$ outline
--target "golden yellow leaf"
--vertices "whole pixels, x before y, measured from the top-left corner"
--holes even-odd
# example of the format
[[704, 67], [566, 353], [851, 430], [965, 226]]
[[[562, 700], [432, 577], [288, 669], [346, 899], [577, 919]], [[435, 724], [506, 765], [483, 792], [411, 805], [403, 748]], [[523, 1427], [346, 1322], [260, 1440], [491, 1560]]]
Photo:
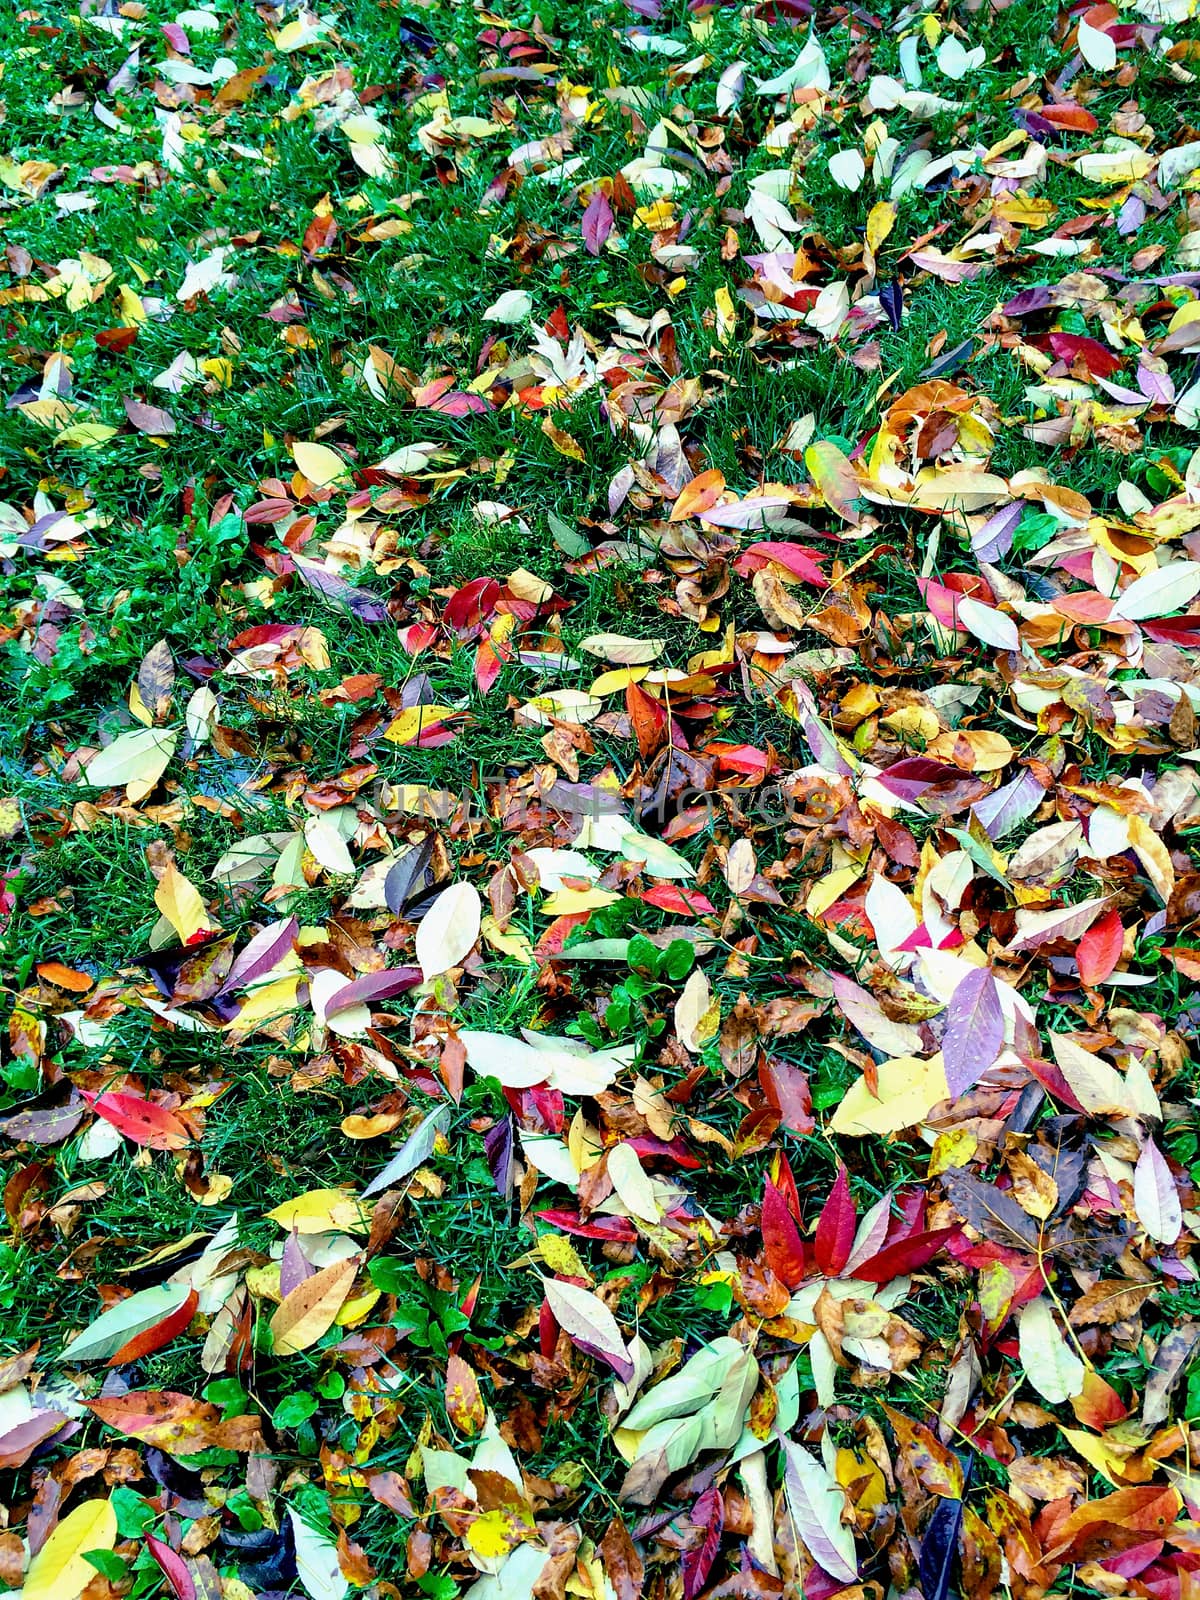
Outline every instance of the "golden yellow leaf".
[[296, 1353], [316, 1343], [333, 1324], [349, 1293], [357, 1272], [359, 1257], [355, 1255], [316, 1272], [286, 1295], [270, 1320], [274, 1354], [281, 1355]]
[[383, 737], [391, 742], [403, 745], [416, 742], [423, 732], [427, 732], [438, 724], [458, 714], [453, 708], [439, 705], [419, 705], [406, 708], [397, 715], [385, 730]]
[[1140, 814], [1134, 813], [1128, 817], [1128, 830], [1130, 843], [1157, 894], [1164, 904], [1169, 902], [1175, 883], [1175, 870], [1168, 850], [1159, 836]]
[[214, 925], [209, 919], [203, 899], [194, 885], [173, 863], [169, 863], [157, 885], [154, 898], [156, 906], [172, 927], [185, 946], [198, 934], [210, 931]]
[[265, 1214], [288, 1232], [294, 1231], [304, 1234], [341, 1230], [346, 1231], [365, 1231], [369, 1222], [369, 1210], [354, 1194], [342, 1189], [317, 1189], [303, 1194], [281, 1204]]

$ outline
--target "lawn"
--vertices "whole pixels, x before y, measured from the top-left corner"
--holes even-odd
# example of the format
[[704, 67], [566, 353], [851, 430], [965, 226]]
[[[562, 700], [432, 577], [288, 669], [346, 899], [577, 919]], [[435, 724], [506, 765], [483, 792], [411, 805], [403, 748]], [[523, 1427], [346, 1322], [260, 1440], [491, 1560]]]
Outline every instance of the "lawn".
[[499, 1600], [1113, 1596], [1188, 1600], [1200, 1581], [1200, 1494], [1189, 1424], [1200, 1419], [1200, 1139], [1195, 1112], [1200, 920], [1200, 22], [1195, 1], [887, 7], [594, 0], [493, 11], [436, 0], [173, 8], [152, 0], [64, 0], [0, 15], [0, 287], [6, 406], [0, 426], [0, 984], [8, 1042], [0, 1055], [0, 1586], [39, 1600], [118, 1597]]

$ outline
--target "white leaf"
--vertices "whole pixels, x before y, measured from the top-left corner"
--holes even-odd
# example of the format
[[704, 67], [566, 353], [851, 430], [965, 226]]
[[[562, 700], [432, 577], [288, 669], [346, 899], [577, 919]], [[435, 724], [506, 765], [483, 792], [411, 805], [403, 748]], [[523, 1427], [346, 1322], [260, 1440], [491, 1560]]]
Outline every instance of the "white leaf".
[[415, 944], [417, 960], [426, 981], [460, 964], [473, 947], [479, 935], [481, 923], [481, 902], [477, 890], [469, 883], [459, 882], [451, 885], [439, 895], [418, 926]]
[[1029, 1380], [1040, 1396], [1049, 1404], [1062, 1404], [1079, 1394], [1083, 1386], [1086, 1370], [1081, 1359], [1068, 1345], [1055, 1319], [1048, 1299], [1040, 1296], [1023, 1307], [1018, 1316], [1018, 1338], [1020, 1359]]
[[611, 1312], [597, 1296], [574, 1284], [544, 1277], [542, 1284], [547, 1301], [557, 1322], [569, 1335], [614, 1358], [623, 1365], [632, 1366], [629, 1354], [619, 1328]]
[[985, 49], [981, 45], [967, 50], [953, 33], [943, 37], [937, 53], [937, 65], [941, 73], [953, 81], [958, 81], [982, 65], [986, 57]]
[[962, 597], [957, 604], [957, 618], [975, 637], [997, 649], [1009, 651], [1017, 651], [1021, 648], [1017, 625], [1011, 617], [970, 597]]
[[389, 1162], [363, 1191], [364, 1198], [387, 1189], [413, 1172], [433, 1153], [438, 1133], [444, 1130], [450, 1121], [451, 1111], [449, 1105], [443, 1104], [428, 1113]]
[[311, 1528], [292, 1507], [288, 1507], [294, 1536], [297, 1572], [302, 1585], [311, 1600], [344, 1600], [349, 1586], [340, 1569], [336, 1545]]
[[466, 1050], [468, 1064], [481, 1076], [495, 1077], [505, 1088], [526, 1088], [543, 1082], [565, 1094], [589, 1095], [603, 1092], [633, 1057], [632, 1047], [624, 1046], [594, 1052], [583, 1047], [564, 1048], [558, 1041], [539, 1040], [537, 1034], [525, 1040], [482, 1031], [464, 1030], [459, 1036]]
[[1200, 591], [1200, 562], [1175, 561], [1156, 569], [1135, 580], [1118, 596], [1111, 617], [1134, 621], [1164, 617], [1188, 604]]
[[853, 192], [859, 189], [865, 177], [866, 168], [864, 160], [859, 150], [852, 148], [836, 151], [829, 159], [828, 168], [831, 178], [841, 188]]
[[63, 1355], [73, 1361], [106, 1360], [136, 1335], [156, 1326], [167, 1317], [180, 1309], [189, 1294], [188, 1286], [167, 1283], [154, 1286], [137, 1292], [104, 1312], [88, 1325], [66, 1349]]
[[1147, 1137], [1134, 1171], [1134, 1204], [1137, 1215], [1150, 1237], [1165, 1245], [1173, 1244], [1182, 1230], [1182, 1210], [1178, 1192], [1167, 1162], [1152, 1138]]
[[716, 96], [716, 111], [718, 116], [725, 116], [738, 105], [745, 89], [745, 64], [739, 61], [733, 63], [723, 71], [717, 85]]
[[185, 709], [185, 724], [188, 735], [195, 745], [208, 741], [218, 718], [218, 700], [212, 689], [202, 684], [190, 696]]
[[341, 876], [354, 874], [354, 864], [343, 838], [334, 825], [325, 816], [309, 816], [304, 825], [305, 843], [311, 855], [326, 871]]
[[858, 1582], [858, 1569], [853, 1532], [841, 1519], [846, 1502], [845, 1493], [820, 1462], [801, 1446], [781, 1435], [779, 1439], [785, 1457], [785, 1488], [787, 1501], [797, 1534], [820, 1567], [843, 1585]]
[[833, 339], [849, 315], [850, 300], [848, 284], [843, 280], [822, 287], [814, 307], [805, 316], [805, 324], [816, 329], [827, 342]]
[[629, 1143], [622, 1141], [608, 1150], [607, 1171], [617, 1195], [625, 1209], [634, 1217], [651, 1225], [656, 1225], [662, 1220], [655, 1199], [654, 1186], [642, 1167], [636, 1152]]
[[508, 325], [516, 325], [529, 317], [533, 309], [533, 296], [526, 290], [509, 290], [501, 294], [483, 313], [483, 320]]
[[316, 1021], [328, 1027], [341, 1037], [364, 1038], [371, 1023], [370, 1007], [363, 1002], [353, 1003], [338, 1010], [332, 1003], [337, 995], [353, 981], [334, 969], [323, 968], [311, 973], [309, 980], [309, 996]]
[[1119, 1072], [1102, 1058], [1088, 1051], [1064, 1034], [1051, 1033], [1050, 1040], [1054, 1059], [1069, 1087], [1086, 1113], [1092, 1115], [1137, 1114], [1129, 1103], [1128, 1090]]
[[122, 734], [89, 761], [86, 768], [86, 782], [94, 787], [105, 788], [116, 785], [128, 785], [131, 798], [140, 798], [149, 792], [165, 770], [176, 746], [177, 736], [174, 731], [158, 728], [138, 728]]
[[755, 80], [758, 94], [785, 94], [797, 88], [813, 87], [827, 92], [831, 85], [831, 76], [822, 47], [812, 33], [792, 66], [769, 80]]
[[1077, 45], [1080, 53], [1086, 63], [1097, 71], [1112, 71], [1117, 63], [1117, 53], [1115, 44], [1109, 34], [1090, 25], [1085, 18], [1080, 18], [1077, 30]]

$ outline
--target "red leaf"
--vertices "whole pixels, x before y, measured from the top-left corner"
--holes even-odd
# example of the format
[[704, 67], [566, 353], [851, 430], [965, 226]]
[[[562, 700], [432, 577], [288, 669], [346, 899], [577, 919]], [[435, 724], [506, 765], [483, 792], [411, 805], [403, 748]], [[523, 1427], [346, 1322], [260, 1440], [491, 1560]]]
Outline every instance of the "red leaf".
[[681, 1559], [684, 1600], [692, 1600], [703, 1587], [718, 1552], [725, 1521], [723, 1500], [720, 1490], [714, 1486], [699, 1497], [692, 1508], [689, 1519], [694, 1526], [704, 1528], [704, 1538], [699, 1545], [684, 1551]]
[[81, 1091], [93, 1110], [136, 1144], [153, 1149], [166, 1151], [183, 1149], [191, 1143], [191, 1136], [183, 1123], [168, 1110], [140, 1095], [121, 1091], [112, 1091], [96, 1095]]
[[767, 1262], [775, 1276], [789, 1288], [794, 1288], [803, 1280], [806, 1271], [805, 1248], [797, 1226], [790, 1213], [782, 1191], [768, 1180], [765, 1187], [761, 1213], [761, 1228]]
[[178, 1600], [195, 1600], [196, 1588], [191, 1574], [183, 1557], [158, 1538], [146, 1534], [146, 1547], [166, 1579], [169, 1587]]
[[474, 667], [475, 682], [480, 693], [486, 695], [496, 683], [503, 664], [490, 638], [484, 638], [477, 649]]
[[1092, 987], [1108, 978], [1114, 970], [1121, 955], [1124, 941], [1124, 930], [1118, 910], [1111, 909], [1085, 932], [1078, 944], [1076, 955], [1080, 976], [1085, 985]]
[[783, 1195], [792, 1216], [798, 1221], [801, 1217], [802, 1209], [798, 1189], [789, 1163], [786, 1156], [782, 1151], [778, 1151], [772, 1160], [770, 1178]]
[[782, 566], [797, 579], [821, 588], [828, 588], [829, 580], [819, 564], [825, 552], [797, 543], [778, 541], [759, 541], [749, 546], [735, 561], [734, 568], [740, 576], [747, 576], [771, 563]]
[[1038, 113], [1058, 129], [1082, 132], [1095, 132], [1099, 125], [1097, 119], [1091, 112], [1080, 106], [1073, 103], [1045, 104]]
[[683, 916], [694, 916], [714, 913], [716, 908], [704, 894], [689, 888], [680, 888], [669, 885], [657, 885], [641, 892], [639, 897], [645, 903], [664, 911]]
[[626, 688], [626, 707], [634, 728], [640, 753], [643, 759], [648, 759], [666, 739], [669, 722], [667, 711], [661, 704], [635, 683], [629, 683]]
[[582, 227], [585, 248], [590, 255], [598, 256], [611, 232], [614, 224], [614, 214], [610, 203], [603, 190], [597, 188], [593, 193], [584, 212]]
[[850, 1192], [847, 1170], [841, 1165], [834, 1186], [821, 1212], [814, 1238], [814, 1253], [818, 1267], [827, 1277], [836, 1277], [849, 1258], [857, 1225], [857, 1212]]
[[1057, 358], [1069, 363], [1081, 356], [1084, 364], [1090, 376], [1108, 377], [1122, 366], [1119, 357], [1099, 342], [1086, 336], [1057, 332], [1051, 332], [1048, 337], [1050, 348]]
[[855, 1267], [854, 1276], [867, 1282], [885, 1284], [902, 1275], [913, 1272], [933, 1258], [959, 1230], [955, 1225], [915, 1234], [886, 1247], [868, 1260]]
[[800, 1068], [773, 1057], [765, 1056], [759, 1069], [759, 1080], [765, 1096], [770, 1105], [778, 1114], [784, 1126], [798, 1135], [805, 1135], [814, 1131], [815, 1123], [812, 1113], [811, 1091], [807, 1074]]
[[500, 586], [494, 578], [483, 577], [472, 580], [458, 589], [445, 606], [444, 620], [461, 633], [480, 627], [486, 619], [494, 613], [496, 600], [500, 593]]
[[596, 1216], [584, 1222], [578, 1213], [558, 1210], [537, 1211], [536, 1216], [562, 1232], [585, 1238], [632, 1243], [638, 1239], [636, 1227], [627, 1218], [616, 1216]]
[[188, 1327], [195, 1313], [198, 1302], [198, 1292], [193, 1288], [180, 1306], [157, 1324], [136, 1334], [117, 1350], [109, 1360], [107, 1366], [112, 1367], [132, 1362], [163, 1348]]
[[138, 336], [139, 329], [134, 326], [102, 330], [96, 333], [95, 338], [96, 343], [100, 348], [117, 353], [121, 353], [128, 349]]

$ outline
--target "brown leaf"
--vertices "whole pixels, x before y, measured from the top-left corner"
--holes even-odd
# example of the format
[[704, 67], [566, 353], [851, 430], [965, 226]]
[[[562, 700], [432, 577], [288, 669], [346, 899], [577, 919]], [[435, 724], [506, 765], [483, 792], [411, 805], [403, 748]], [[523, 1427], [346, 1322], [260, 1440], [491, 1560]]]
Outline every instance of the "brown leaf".
[[641, 1600], [645, 1575], [644, 1564], [623, 1521], [615, 1516], [608, 1526], [598, 1548], [598, 1554], [605, 1573], [615, 1592], [616, 1600]]

